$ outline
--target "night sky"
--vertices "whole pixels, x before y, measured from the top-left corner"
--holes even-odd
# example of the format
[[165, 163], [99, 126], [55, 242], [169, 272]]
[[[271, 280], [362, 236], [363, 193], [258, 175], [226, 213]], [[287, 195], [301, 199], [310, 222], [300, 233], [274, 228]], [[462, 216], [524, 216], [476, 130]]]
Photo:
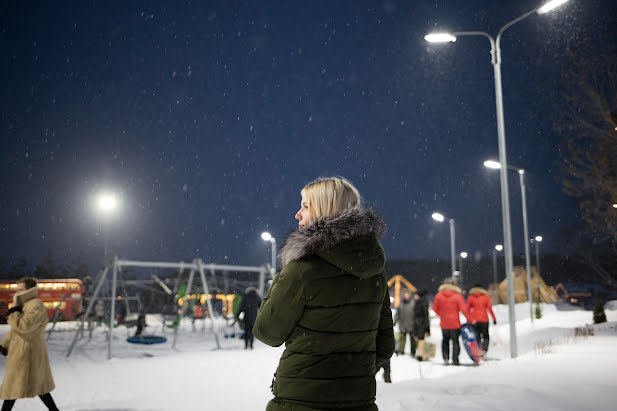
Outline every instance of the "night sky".
[[[496, 1], [211, 2], [91, 1], [66, 2], [1, 2], [0, 13], [0, 258], [6, 266], [22, 255], [34, 266], [50, 253], [62, 262], [81, 259], [96, 267], [103, 262], [105, 224], [93, 208], [93, 198], [101, 188], [121, 193], [121, 211], [108, 222], [109, 248], [122, 257], [143, 260], [187, 261], [199, 256], [206, 262], [259, 265], [270, 260], [269, 245], [259, 238], [265, 229], [281, 240], [298, 225], [294, 219], [303, 185], [319, 176], [343, 175], [357, 185], [366, 203], [379, 209], [389, 227], [384, 243], [389, 258], [449, 258], [448, 225], [431, 221], [430, 213], [437, 210], [456, 220], [457, 248], [479, 257], [503, 241], [498, 172], [486, 171], [481, 162], [497, 155], [494, 86], [487, 39], [467, 36], [450, 45], [430, 45], [422, 37], [433, 30], [486, 30], [495, 35], [500, 26], [538, 5], [538, 0]], [[544, 235], [543, 251], [566, 253], [560, 231], [577, 220], [576, 204], [562, 193], [558, 167], [560, 138], [554, 130], [561, 92], [568, 89], [559, 76], [568, 62], [565, 51], [576, 42], [580, 29], [589, 35], [591, 47], [616, 47], [617, 7], [616, 1], [572, 1], [549, 14], [532, 16], [508, 30], [502, 39], [504, 100], [509, 163], [527, 169], [530, 235]], [[523, 253], [523, 235], [518, 175], [510, 173], [514, 254]]]

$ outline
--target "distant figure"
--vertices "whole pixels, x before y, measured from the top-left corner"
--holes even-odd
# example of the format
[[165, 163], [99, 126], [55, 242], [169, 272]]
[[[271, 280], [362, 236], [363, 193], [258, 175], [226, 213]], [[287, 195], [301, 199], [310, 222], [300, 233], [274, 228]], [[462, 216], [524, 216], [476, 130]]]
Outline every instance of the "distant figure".
[[[430, 322], [428, 308], [428, 303], [425, 298], [427, 291], [424, 289], [420, 289], [414, 295], [415, 300], [414, 311], [414, 328], [413, 333], [418, 342], [423, 341], [426, 336], [430, 334]], [[421, 355], [416, 358], [420, 361], [424, 360]]]
[[394, 349], [393, 324], [390, 299], [384, 268], [385, 254], [379, 240], [385, 232], [385, 223], [376, 211], [362, 206], [359, 191], [348, 181], [342, 178], [335, 177], [316, 180], [302, 188], [300, 209], [295, 215], [299, 227], [288, 236], [280, 255], [282, 269], [276, 276], [261, 306], [254, 329], [255, 337], [271, 346], [287, 345], [280, 359], [272, 387], [274, 397], [266, 407], [266, 411], [317, 410], [347, 409], [357, 411], [376, 411], [375, 397], [376, 393], [375, 370], [392, 356]]
[[37, 281], [33, 278], [21, 278], [17, 284], [17, 291], [13, 298], [13, 307], [7, 312], [7, 321], [10, 326], [9, 332], [0, 343], [0, 354], [7, 356], [7, 361], [4, 379], [0, 388], [0, 399], [3, 399], [2, 411], [10, 411], [17, 399], [39, 396], [48, 409], [54, 411], [58, 410], [50, 393], [55, 387], [51, 371], [45, 339], [45, 329], [48, 321], [46, 308], [38, 297]]
[[139, 336], [142, 334], [143, 330], [147, 325], [146, 320], [146, 315], [144, 312], [140, 312], [137, 319], [136, 324], [136, 329], [135, 336]]
[[492, 316], [494, 325], [497, 324], [495, 315], [492, 308], [491, 300], [487, 292], [480, 284], [476, 284], [470, 291], [467, 303], [472, 317], [476, 322], [474, 326], [480, 343], [485, 355], [489, 347], [489, 320], [487, 312]]
[[447, 365], [450, 357], [450, 341], [452, 341], [452, 364], [458, 366], [460, 349], [459, 339], [461, 332], [460, 330], [461, 326], [459, 318], [459, 312], [463, 314], [472, 325], [475, 321], [471, 317], [466, 304], [462, 295], [462, 290], [456, 285], [452, 277], [447, 277], [439, 288], [439, 292], [435, 297], [433, 304], [433, 310], [440, 318], [440, 324], [443, 336], [442, 343], [442, 355], [444, 361]]
[[415, 356], [417, 344], [413, 334], [415, 324], [414, 313], [415, 299], [412, 299], [412, 292], [408, 289], [402, 290], [403, 298], [395, 312], [394, 321], [395, 326], [398, 322], [399, 328], [398, 338], [399, 346], [399, 353], [404, 355], [407, 337], [409, 335], [410, 345], [410, 353], [413, 358]]
[[257, 293], [256, 287], [248, 287], [242, 300], [239, 309], [238, 315], [244, 313], [243, 323], [244, 321], [244, 329], [245, 349], [253, 349], [253, 344], [254, 338], [253, 333], [253, 329], [261, 303], [261, 299]]
[[105, 311], [104, 310], [104, 303], [102, 300], [98, 300], [96, 303], [94, 308], [96, 321], [98, 326], [101, 326], [104, 320]]

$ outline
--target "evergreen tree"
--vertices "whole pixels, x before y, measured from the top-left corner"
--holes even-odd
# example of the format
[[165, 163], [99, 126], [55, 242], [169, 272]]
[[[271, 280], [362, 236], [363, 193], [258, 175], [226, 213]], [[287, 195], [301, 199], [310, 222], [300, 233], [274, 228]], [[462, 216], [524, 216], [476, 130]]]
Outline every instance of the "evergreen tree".
[[536, 304], [535, 311], [535, 315], [536, 319], [541, 319], [542, 317], [542, 313], [541, 308], [539, 300]]
[[595, 305], [593, 313], [593, 318], [594, 324], [602, 323], [607, 322], [606, 314], [605, 313], [604, 308], [601, 302], [598, 300]]

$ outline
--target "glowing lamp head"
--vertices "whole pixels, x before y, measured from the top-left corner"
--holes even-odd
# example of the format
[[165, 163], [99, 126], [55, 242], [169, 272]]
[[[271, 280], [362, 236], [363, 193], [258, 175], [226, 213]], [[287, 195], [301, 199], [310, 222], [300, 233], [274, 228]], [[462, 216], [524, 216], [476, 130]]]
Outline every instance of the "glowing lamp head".
[[543, 239], [542, 236], [536, 236], [535, 239], [536, 242], [542, 242]]
[[267, 241], [271, 241], [272, 239], [272, 235], [268, 232], [263, 232], [261, 235], [262, 240]]
[[503, 249], [503, 246], [499, 244], [495, 246], [495, 250], [500, 251], [504, 250]]
[[492, 169], [499, 169], [501, 168], [501, 164], [497, 161], [493, 160], [488, 160], [483, 163], [485, 167]]
[[118, 206], [118, 201], [116, 197], [112, 194], [108, 193], [102, 193], [97, 197], [96, 204], [97, 202], [97, 207], [101, 212], [106, 213], [112, 213], [117, 210]]
[[468, 257], [468, 253], [466, 252], [461, 252], [460, 254], [461, 258], [466, 259]]
[[432, 33], [428, 34], [424, 37], [427, 42], [434, 43], [439, 43], [454, 42], [456, 41], [456, 37], [449, 33], [441, 32], [443, 33]]
[[548, 12], [560, 6], [568, 1], [569, 0], [551, 0], [546, 3], [537, 10], [538, 14], [543, 14]]
[[431, 216], [433, 220], [440, 222], [442, 222], [446, 219], [445, 218], [442, 214], [435, 212], [431, 215]]
[[616, 209], [617, 209], [617, 203], [615, 203], [611, 206]]

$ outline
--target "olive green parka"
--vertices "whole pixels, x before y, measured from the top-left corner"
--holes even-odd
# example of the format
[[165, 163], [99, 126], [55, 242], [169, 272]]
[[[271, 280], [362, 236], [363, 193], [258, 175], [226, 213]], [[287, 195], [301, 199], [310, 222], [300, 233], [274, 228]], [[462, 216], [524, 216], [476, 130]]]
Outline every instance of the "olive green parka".
[[375, 368], [390, 358], [394, 350], [393, 324], [387, 282], [384, 270], [385, 258], [383, 249], [378, 240], [385, 233], [385, 223], [373, 209], [355, 208], [333, 216], [318, 219], [310, 225], [292, 233], [283, 247], [280, 257], [283, 269], [275, 278], [261, 306], [253, 331], [256, 338], [271, 346], [287, 345], [278, 366], [272, 388], [275, 397], [268, 405], [267, 410], [303, 410], [345, 408], [356, 410], [376, 410], [375, 399], [376, 391]]

